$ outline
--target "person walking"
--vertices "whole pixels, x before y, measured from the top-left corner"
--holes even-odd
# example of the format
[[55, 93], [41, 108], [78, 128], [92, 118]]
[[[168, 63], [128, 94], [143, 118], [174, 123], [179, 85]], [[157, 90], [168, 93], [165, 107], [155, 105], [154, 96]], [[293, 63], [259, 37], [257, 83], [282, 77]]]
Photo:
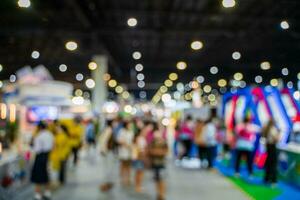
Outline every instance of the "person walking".
[[264, 128], [262, 133], [263, 140], [265, 141], [267, 153], [267, 157], [265, 165], [265, 175], [264, 180], [266, 184], [270, 184], [275, 185], [277, 182], [277, 165], [278, 157], [276, 147], [276, 145], [279, 140], [280, 136], [280, 132], [278, 128], [276, 127], [273, 119], [271, 119]]
[[51, 132], [47, 130], [47, 125], [43, 122], [39, 122], [38, 126], [38, 130], [33, 140], [33, 151], [35, 154], [35, 158], [31, 173], [31, 182], [35, 184], [35, 192], [34, 199], [36, 200], [40, 200], [44, 199], [49, 200], [51, 197], [51, 192], [49, 183], [48, 164], [49, 153], [50, 153], [53, 147], [54, 140], [53, 136]]

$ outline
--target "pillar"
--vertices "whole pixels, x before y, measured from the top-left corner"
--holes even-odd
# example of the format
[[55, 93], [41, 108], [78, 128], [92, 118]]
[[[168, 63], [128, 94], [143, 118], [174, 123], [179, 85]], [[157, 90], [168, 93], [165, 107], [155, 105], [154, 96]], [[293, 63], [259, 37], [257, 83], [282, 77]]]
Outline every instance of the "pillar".
[[92, 71], [92, 77], [95, 82], [95, 86], [93, 90], [92, 91], [92, 109], [97, 113], [103, 112], [101, 111], [102, 107], [107, 98], [107, 86], [103, 78], [105, 73], [107, 73], [108, 63], [108, 61], [107, 56], [103, 55], [96, 55], [93, 57], [93, 61], [98, 65], [97, 69]]

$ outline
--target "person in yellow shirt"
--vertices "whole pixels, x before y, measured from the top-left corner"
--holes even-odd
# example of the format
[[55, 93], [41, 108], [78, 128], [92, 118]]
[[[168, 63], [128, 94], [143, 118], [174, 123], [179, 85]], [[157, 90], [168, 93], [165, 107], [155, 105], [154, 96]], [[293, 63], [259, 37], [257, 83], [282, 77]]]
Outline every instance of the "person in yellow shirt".
[[73, 156], [73, 160], [74, 166], [76, 166], [78, 162], [78, 152], [81, 147], [82, 143], [82, 138], [84, 133], [84, 129], [81, 123], [81, 121], [82, 121], [80, 117], [75, 117], [75, 118], [73, 121], [72, 125], [69, 129], [70, 142], [72, 149]]

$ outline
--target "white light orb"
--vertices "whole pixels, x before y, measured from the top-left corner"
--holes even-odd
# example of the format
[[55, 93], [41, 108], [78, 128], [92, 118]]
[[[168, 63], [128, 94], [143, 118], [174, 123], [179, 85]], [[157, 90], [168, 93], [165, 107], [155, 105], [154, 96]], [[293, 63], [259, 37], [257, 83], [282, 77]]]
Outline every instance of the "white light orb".
[[280, 23], [280, 27], [285, 30], [289, 29], [290, 26], [288, 22], [284, 20], [285, 21], [283, 21]]
[[224, 8], [231, 8], [235, 6], [236, 5], [236, 1], [234, 0], [222, 0], [222, 4]]
[[129, 18], [127, 21], [128, 26], [133, 27], [135, 27], [136, 26], [138, 22], [137, 19], [132, 17], [133, 18]]
[[210, 73], [213, 74], [217, 74], [219, 70], [218, 71], [218, 67], [214, 66], [213, 65], [210, 69]]
[[282, 72], [282, 75], [287, 76], [288, 76], [289, 72], [288, 68], [283, 68], [281, 72]]
[[194, 50], [199, 50], [203, 48], [203, 43], [200, 41], [193, 41], [191, 44], [191, 48]]
[[78, 81], [82, 81], [84, 78], [83, 74], [79, 73], [77, 73], [76, 76], [76, 80]]
[[139, 92], [139, 96], [141, 99], [145, 99], [147, 97], [147, 93], [145, 91], [141, 91]]
[[142, 71], [144, 67], [143, 66], [142, 64], [138, 64], [135, 66], [135, 70], [138, 72]]
[[237, 51], [235, 52], [233, 52], [232, 57], [234, 60], [239, 60], [241, 57], [241, 53]]
[[196, 79], [201, 85], [205, 80], [204, 76], [201, 75], [197, 77]]
[[95, 81], [92, 79], [87, 79], [85, 83], [87, 87], [87, 88], [91, 89], [95, 87]]
[[74, 41], [68, 41], [65, 45], [66, 49], [70, 51], [73, 51], [77, 49], [78, 48], [78, 44]]
[[136, 60], [137, 60], [141, 59], [142, 55], [139, 51], [135, 51], [132, 55], [132, 57]]
[[31, 55], [32, 58], [34, 59], [38, 59], [40, 57], [40, 53], [37, 51], [33, 51]]
[[259, 75], [258, 74], [255, 78], [255, 82], [259, 84], [262, 83], [263, 79], [263, 77]]
[[144, 80], [145, 77], [143, 73], [139, 73], [138, 75], [137, 73], [137, 80], [141, 81]]
[[179, 63], [178, 61], [176, 65], [177, 69], [182, 70], [186, 69], [187, 67], [187, 63], [183, 61], [179, 61]]
[[138, 81], [137, 85], [138, 85], [139, 88], [144, 88], [145, 86], [145, 82], [143, 81]]
[[290, 81], [287, 83], [287, 87], [290, 89], [294, 88], [293, 87], [293, 83], [294, 82]]
[[31, 6], [31, 4], [30, 0], [18, 0], [18, 6], [22, 8], [27, 8]]
[[268, 70], [272, 67], [271, 66], [270, 62], [266, 61], [265, 61], [261, 63], [260, 66], [262, 70]]
[[75, 96], [77, 97], [73, 97], [72, 100], [73, 104], [77, 105], [81, 105], [84, 104], [84, 98], [81, 96]]
[[16, 75], [12, 74], [12, 76], [11, 74], [9, 79], [11, 83], [17, 82], [16, 81], [17, 78]]
[[162, 101], [165, 103], [171, 100], [172, 98], [170, 94], [168, 93], [164, 94], [162, 96]]

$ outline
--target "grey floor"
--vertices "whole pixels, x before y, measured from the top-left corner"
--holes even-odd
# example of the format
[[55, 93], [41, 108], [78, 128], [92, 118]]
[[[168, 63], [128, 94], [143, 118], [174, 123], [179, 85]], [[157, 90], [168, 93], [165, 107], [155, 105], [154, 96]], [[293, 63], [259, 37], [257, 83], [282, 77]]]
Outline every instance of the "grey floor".
[[[117, 177], [117, 165], [115, 170], [116, 172], [115, 178], [116, 185], [112, 191], [108, 193], [101, 193], [98, 188], [103, 175], [101, 172], [101, 160], [98, 160], [92, 163], [83, 158], [77, 168], [78, 169], [72, 169], [69, 174], [69, 179], [66, 185], [54, 193], [53, 200], [150, 200], [155, 199], [155, 189], [151, 177], [151, 173], [147, 171], [144, 183], [144, 194], [136, 194], [132, 188], [123, 188], [119, 185], [119, 181]], [[197, 170], [187, 170], [175, 167], [170, 161], [167, 170], [166, 178], [167, 184], [167, 200], [197, 200], [201, 199], [206, 200], [214, 200], [218, 199], [227, 200], [245, 200], [250, 199], [233, 186], [223, 177], [217, 173]], [[28, 198], [21, 197], [23, 200], [27, 199], [31, 199], [31, 192], [27, 193]]]
[[[211, 172], [195, 170], [188, 170], [177, 168], [170, 162], [167, 169], [166, 179], [167, 181], [167, 199], [174, 200], [200, 200], [198, 199], [211, 200], [219, 199], [226, 200], [238, 200], [249, 199], [245, 195], [234, 187], [223, 177], [215, 172]], [[54, 200], [64, 200], [66, 199], [79, 200], [146, 200], [155, 199], [155, 190], [151, 176], [151, 172], [147, 172], [144, 185], [144, 194], [136, 194], [132, 188], [123, 188], [118, 184], [117, 171], [116, 167], [116, 186], [110, 193], [104, 194], [98, 191], [98, 186], [102, 179], [101, 166], [101, 160], [93, 164], [87, 161], [82, 161], [76, 170], [70, 174], [74, 174], [69, 179], [69, 183], [55, 194]]]

